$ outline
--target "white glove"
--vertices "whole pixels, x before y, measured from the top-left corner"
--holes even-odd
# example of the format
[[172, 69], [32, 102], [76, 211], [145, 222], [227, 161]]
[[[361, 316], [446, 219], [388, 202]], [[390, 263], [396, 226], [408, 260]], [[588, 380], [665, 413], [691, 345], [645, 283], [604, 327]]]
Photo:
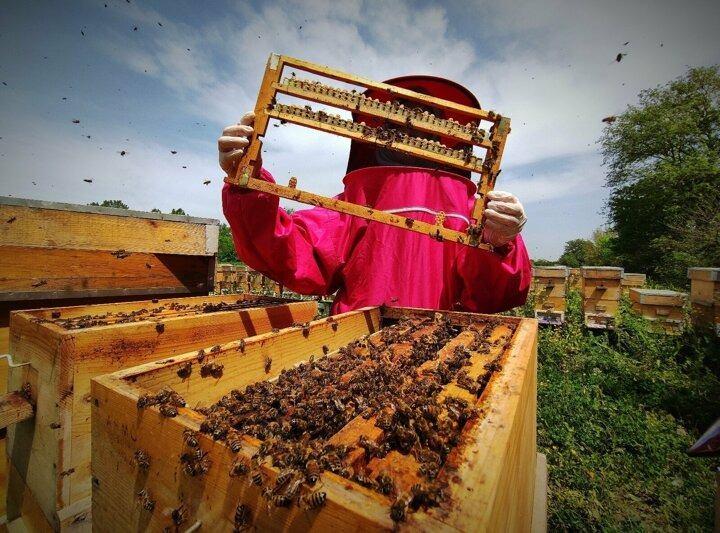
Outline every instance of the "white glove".
[[513, 194], [507, 192], [494, 190], [487, 194], [488, 201], [484, 213], [483, 241], [496, 247], [504, 246], [520, 233], [527, 220], [523, 206]]
[[225, 173], [229, 176], [236, 169], [238, 162], [244, 153], [244, 149], [248, 146], [249, 142], [248, 138], [254, 131], [252, 127], [255, 117], [254, 112], [249, 112], [242, 117], [239, 123], [224, 128], [222, 134], [218, 139], [219, 162], [220, 166]]

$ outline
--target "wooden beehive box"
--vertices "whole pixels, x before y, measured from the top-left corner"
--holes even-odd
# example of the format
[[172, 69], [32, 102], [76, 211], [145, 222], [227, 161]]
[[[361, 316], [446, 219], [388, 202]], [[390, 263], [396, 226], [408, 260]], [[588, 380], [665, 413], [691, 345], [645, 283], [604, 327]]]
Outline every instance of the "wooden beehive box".
[[720, 336], [720, 268], [697, 268], [688, 268], [688, 277], [691, 281], [690, 296], [690, 300], [692, 304], [693, 316], [695, 322], [705, 326], [710, 326], [714, 328], [717, 335]]
[[683, 324], [683, 308], [687, 300], [687, 294], [669, 290], [638, 288], [630, 288], [630, 298], [632, 302], [632, 308], [645, 318], [651, 321], [658, 330], [671, 334], [681, 334]]
[[[202, 378], [194, 352], [157, 365], [147, 364], [94, 379], [92, 385], [92, 414], [93, 527], [95, 531], [156, 531], [197, 528], [210, 531], [230, 531], [246, 528], [261, 531], [375, 531], [379, 530], [468, 531], [529, 531], [533, 506], [536, 453], [536, 368], [537, 324], [536, 320], [460, 313], [380, 308], [366, 308], [276, 332], [223, 345], [213, 360], [225, 366], [221, 379]], [[253, 430], [224, 437], [217, 420], [229, 420], [214, 402], [229, 406], [247, 385], [267, 393], [244, 391], [244, 398], [263, 403], [235, 420], [267, 420]], [[422, 490], [427, 480], [423, 475], [436, 476], [434, 482], [447, 484], [439, 504], [406, 511], [404, 521], [394, 522], [389, 513], [392, 504]], [[458, 379], [425, 395], [428, 376], [445, 371], [459, 357], [468, 362], [466, 378], [487, 383], [471, 393]], [[452, 415], [455, 440], [444, 463], [433, 462], [431, 451], [443, 442], [422, 420], [433, 420], [446, 426], [452, 404], [470, 414], [468, 418]], [[157, 406], [141, 408], [149, 397], [168, 387], [181, 395], [188, 407], [179, 407], [177, 417], [163, 416]], [[387, 397], [388, 391], [415, 391], [423, 406], [446, 401], [438, 411], [399, 399], [365, 410], [364, 402]], [[310, 462], [315, 453], [331, 453], [341, 447], [339, 453], [311, 487]], [[297, 451], [275, 456], [303, 467], [292, 474], [264, 456], [273, 448], [294, 445]], [[386, 473], [393, 481], [386, 496], [369, 487], [378, 473]], [[283, 395], [272, 393], [292, 378], [300, 388]], [[302, 430], [321, 433], [323, 437], [302, 437]], [[275, 490], [291, 492], [287, 500], [279, 500]], [[377, 456], [370, 450], [395, 442]], [[408, 437], [409, 426], [426, 442]], [[401, 317], [411, 318], [394, 326], [387, 325]], [[166, 405], [160, 408], [168, 416], [176, 413]], [[307, 401], [324, 406], [306, 410]], [[325, 372], [339, 378], [325, 380]], [[204, 432], [215, 432], [216, 441]], [[314, 419], [307, 412], [321, 412]], [[190, 364], [193, 373], [182, 372]]]
[[566, 290], [568, 278], [568, 268], [564, 266], [533, 267], [533, 281], [535, 297], [535, 316], [541, 324], [559, 325], [564, 322], [566, 307]]
[[24, 383], [30, 383], [36, 410], [34, 418], [8, 428], [8, 446], [11, 468], [8, 490], [8, 520], [30, 514], [33, 508], [39, 508], [49, 524], [56, 529], [87, 518], [91, 492], [90, 463], [90, 379], [95, 376], [202, 348], [207, 350], [217, 344], [312, 320], [317, 310], [315, 302], [284, 303], [276, 299], [246, 295], [193, 297], [14, 312], [11, 317], [10, 349], [16, 363], [30, 363], [12, 370], [9, 382], [10, 391], [20, 390]]
[[627, 273], [623, 272], [621, 280], [622, 293], [625, 295], [629, 295], [631, 287], [640, 288], [645, 287], [646, 279], [646, 275], [639, 273]]
[[621, 281], [623, 269], [618, 267], [596, 266], [583, 266], [581, 270], [583, 285], [583, 303], [586, 327], [596, 329], [613, 329], [616, 315], [618, 311], [621, 293]]

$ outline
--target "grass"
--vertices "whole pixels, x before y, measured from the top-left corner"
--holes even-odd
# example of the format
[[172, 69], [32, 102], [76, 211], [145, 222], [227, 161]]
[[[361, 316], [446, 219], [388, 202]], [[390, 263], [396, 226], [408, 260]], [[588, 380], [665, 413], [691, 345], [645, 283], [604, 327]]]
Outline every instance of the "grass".
[[[714, 338], [689, 328], [683, 336], [672, 337], [650, 331], [647, 322], [630, 311], [628, 301], [623, 303], [616, 332], [595, 333], [584, 329], [579, 292], [569, 292], [566, 324], [557, 328], [540, 328], [538, 390], [538, 449], [547, 455], [549, 475], [548, 525], [550, 530], [604, 530], [625, 531], [658, 530], [711, 531], [715, 488], [713, 469], [720, 464], [718, 460], [689, 458], [685, 451], [720, 412], [720, 343]], [[531, 302], [523, 310], [530, 315]]]

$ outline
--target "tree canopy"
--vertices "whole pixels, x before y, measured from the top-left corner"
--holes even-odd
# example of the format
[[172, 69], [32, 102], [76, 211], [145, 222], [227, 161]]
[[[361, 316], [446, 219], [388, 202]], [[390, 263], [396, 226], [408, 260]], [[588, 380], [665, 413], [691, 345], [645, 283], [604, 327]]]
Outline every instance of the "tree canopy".
[[645, 272], [665, 283], [684, 285], [687, 266], [715, 266], [720, 264], [720, 105], [720, 74], [715, 66], [690, 69], [685, 75], [662, 86], [642, 91], [637, 105], [631, 105], [611, 123], [606, 126], [601, 142], [604, 162], [608, 170], [606, 184], [611, 190], [607, 208], [610, 224], [616, 235], [609, 243], [616, 258], [627, 270]]
[[88, 205], [94, 206], [107, 207], [123, 209], [129, 209], [128, 205], [123, 202], [124, 201], [118, 200], [104, 200], [100, 203], [96, 202], [92, 202]]

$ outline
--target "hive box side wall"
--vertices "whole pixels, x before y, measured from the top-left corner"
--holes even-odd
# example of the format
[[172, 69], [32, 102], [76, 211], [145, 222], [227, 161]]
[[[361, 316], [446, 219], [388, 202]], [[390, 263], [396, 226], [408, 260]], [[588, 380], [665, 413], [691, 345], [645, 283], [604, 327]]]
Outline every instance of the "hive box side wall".
[[467, 445], [451, 490], [451, 499], [462, 504], [453, 506], [444, 522], [462, 531], [530, 531], [535, 487], [537, 377], [537, 321], [522, 319], [511, 348], [503, 364], [503, 370], [480, 400], [486, 407], [476, 429], [471, 432], [477, 439]]
[[204, 256], [176, 255], [144, 253], [132, 253], [124, 257], [115, 256], [106, 251], [63, 249], [43, 249], [21, 246], [0, 246], [0, 300], [62, 298], [132, 294], [202, 293], [212, 289], [210, 265], [215, 258]]
[[138, 216], [123, 216], [107, 213], [0, 204], [0, 220], [8, 220], [14, 217], [14, 222], [0, 225], [0, 244], [30, 247], [112, 251], [121, 249], [130, 252], [158, 253], [188, 255], [214, 255], [216, 247], [208, 236], [214, 232], [218, 222], [206, 223], [168, 220]]
[[[95, 376], [200, 348], [208, 348], [214, 344], [270, 331], [274, 327], [286, 327], [292, 323], [310, 321], [317, 312], [317, 303], [310, 301], [263, 308], [254, 308], [163, 319], [164, 330], [160, 334], [154, 320], [76, 330], [63, 330], [51, 323], [39, 324], [33, 319], [48, 311], [13, 312], [11, 329], [19, 351], [38, 371], [41, 388], [36, 421], [31, 420], [9, 429], [14, 435], [21, 426], [28, 425], [28, 429], [9, 442], [11, 460], [25, 481], [51, 523], [57, 523], [57, 511], [88, 499], [91, 494], [90, 459], [90, 379]], [[22, 494], [20, 484], [8, 488], [8, 501]], [[22, 453], [31, 441], [33, 449], [28, 458]], [[87, 306], [86, 311], [95, 315], [94, 306]], [[50, 429], [50, 423], [60, 424], [58, 428]], [[13, 384], [16, 390], [22, 385], [19, 381]], [[30, 337], [28, 330], [41, 339]], [[44, 340], [52, 333], [52, 341]], [[138, 304], [129, 304], [123, 304], [134, 308]], [[25, 469], [20, 461], [26, 461]]]
[[62, 333], [55, 328], [44, 327], [15, 313], [11, 317], [10, 349], [16, 363], [29, 362], [29, 366], [14, 368], [10, 374], [9, 385], [10, 390], [19, 390], [25, 382], [31, 383], [36, 409], [35, 417], [8, 428], [7, 448], [11, 467], [7, 495], [7, 515], [9, 521], [20, 517], [22, 509], [28, 505], [24, 501], [28, 496], [25, 485], [33, 487], [33, 497], [50, 521], [55, 512], [57, 488], [59, 483], [58, 457], [63, 428], [63, 418], [60, 407], [62, 387], [66, 372], [61, 363], [67, 344]]

